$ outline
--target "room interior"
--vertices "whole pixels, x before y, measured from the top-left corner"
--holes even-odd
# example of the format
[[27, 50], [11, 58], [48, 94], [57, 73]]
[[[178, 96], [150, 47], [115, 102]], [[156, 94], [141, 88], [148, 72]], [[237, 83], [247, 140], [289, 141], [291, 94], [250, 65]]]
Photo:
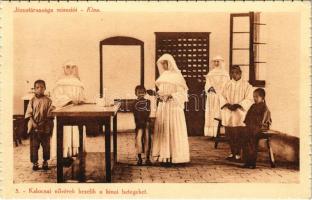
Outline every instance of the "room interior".
[[[44, 79], [47, 84], [47, 95], [51, 92], [57, 79], [62, 73], [62, 66], [65, 61], [71, 60], [77, 64], [81, 81], [84, 83], [87, 102], [94, 102], [96, 98], [105, 94], [109, 101], [131, 99], [135, 98], [134, 87], [139, 84], [143, 84], [148, 89], [155, 89], [154, 81], [159, 76], [155, 62], [163, 53], [170, 53], [174, 55], [192, 94], [203, 95], [202, 91], [205, 83], [205, 75], [209, 72], [210, 60], [214, 55], [221, 55], [225, 60], [227, 71], [234, 64], [241, 65], [244, 77], [255, 87], [263, 87], [267, 92], [266, 102], [271, 111], [273, 121], [271, 129], [278, 133], [271, 140], [271, 145], [277, 160], [281, 162], [291, 162], [299, 164], [299, 143], [300, 133], [299, 121], [300, 95], [300, 20], [300, 14], [288, 12], [273, 13], [269, 12], [230, 13], [210, 12], [182, 13], [150, 12], [126, 13], [110, 12], [90, 15], [77, 19], [78, 15], [73, 15], [36, 18], [22, 14], [14, 16], [14, 91], [13, 104], [14, 132], [18, 143], [19, 138], [26, 139], [22, 122], [26, 101], [31, 92], [32, 84], [36, 79]], [[203, 136], [204, 110], [200, 109], [186, 113], [189, 137]], [[132, 113], [128, 111], [118, 113], [118, 134], [134, 132], [134, 122]], [[91, 125], [86, 128], [89, 136], [100, 134], [97, 127]], [[190, 98], [189, 107], [194, 107], [194, 99]], [[205, 103], [201, 98], [200, 105]]]

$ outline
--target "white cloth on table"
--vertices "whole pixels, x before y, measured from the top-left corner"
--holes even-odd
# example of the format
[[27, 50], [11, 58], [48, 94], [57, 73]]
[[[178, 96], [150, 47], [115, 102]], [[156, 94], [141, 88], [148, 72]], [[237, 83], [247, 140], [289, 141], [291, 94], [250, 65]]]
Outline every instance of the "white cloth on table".
[[[184, 103], [188, 100], [187, 93], [187, 86], [181, 73], [178, 69], [172, 56], [168, 54], [165, 54], [161, 57], [160, 57], [157, 63], [160, 73], [160, 77], [156, 81], [156, 86], [159, 88], [158, 93], [160, 96], [171, 95], [172, 99], [158, 103], [156, 114], [154, 133], [152, 141], [152, 157], [160, 162], [165, 162], [169, 160], [173, 163], [184, 163], [190, 161], [189, 145], [184, 110]], [[160, 61], [163, 60], [168, 60], [168, 70], [163, 70]]]
[[221, 112], [222, 125], [230, 127], [245, 126], [244, 122], [245, 116], [248, 110], [252, 104], [253, 102], [253, 87], [246, 81], [241, 79], [237, 81], [236, 82], [233, 78], [232, 80], [228, 81], [225, 86], [222, 93], [222, 100], [221, 107], [227, 103], [232, 104], [237, 104], [241, 105], [243, 109], [237, 109], [236, 111], [232, 111], [227, 108], [222, 109]]

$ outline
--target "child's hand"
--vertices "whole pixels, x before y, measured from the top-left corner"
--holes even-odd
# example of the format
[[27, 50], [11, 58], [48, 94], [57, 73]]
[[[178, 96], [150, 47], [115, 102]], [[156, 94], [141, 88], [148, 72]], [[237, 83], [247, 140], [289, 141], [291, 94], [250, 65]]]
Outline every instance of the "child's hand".
[[35, 124], [35, 122], [31, 117], [30, 120], [33, 128], [37, 128], [38, 126], [36, 122]]

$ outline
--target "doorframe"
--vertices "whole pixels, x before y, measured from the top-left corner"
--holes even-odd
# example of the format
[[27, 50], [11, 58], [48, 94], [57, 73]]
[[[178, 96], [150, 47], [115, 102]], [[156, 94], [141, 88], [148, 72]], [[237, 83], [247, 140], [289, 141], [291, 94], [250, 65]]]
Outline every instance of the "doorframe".
[[130, 45], [136, 46], [140, 46], [140, 84], [144, 86], [144, 42], [136, 38], [124, 36], [113, 36], [115, 37], [110, 37], [103, 40], [99, 43], [100, 63], [100, 97], [103, 97], [103, 51], [103, 46], [105, 45], [132, 46]]

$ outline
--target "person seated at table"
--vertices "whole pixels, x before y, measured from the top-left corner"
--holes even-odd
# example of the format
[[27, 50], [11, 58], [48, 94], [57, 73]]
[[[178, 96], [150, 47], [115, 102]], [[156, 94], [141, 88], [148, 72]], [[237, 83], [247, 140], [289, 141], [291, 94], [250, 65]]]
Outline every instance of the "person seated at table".
[[[70, 61], [69, 61], [64, 64], [63, 68], [64, 74], [56, 83], [56, 85], [53, 90], [52, 97], [53, 105], [58, 108], [71, 104], [77, 105], [83, 103], [85, 100], [84, 90], [84, 86], [80, 79], [77, 65]], [[79, 147], [79, 131], [78, 126], [64, 126], [63, 153], [63, 157], [71, 159], [73, 156], [77, 156]], [[57, 143], [56, 142], [56, 130], [53, 134], [54, 138], [53, 142]], [[85, 135], [85, 130], [83, 134]]]
[[27, 131], [30, 135], [30, 159], [33, 164], [33, 170], [39, 170], [38, 159], [38, 151], [41, 144], [43, 151], [43, 159], [42, 170], [49, 170], [48, 163], [49, 158], [50, 160], [50, 139], [52, 132], [53, 126], [53, 122], [50, 115], [53, 108], [51, 99], [44, 94], [46, 88], [45, 81], [41, 80], [36, 80], [34, 84], [35, 94], [29, 102], [25, 115], [25, 119], [29, 119], [28, 124], [28, 131]]
[[261, 88], [257, 88], [253, 93], [254, 103], [250, 108], [247, 113], [244, 122], [246, 125], [244, 132], [243, 143], [243, 150], [244, 168], [248, 168], [255, 169], [256, 165], [258, 146], [258, 134], [264, 130], [268, 130], [272, 122], [270, 112], [266, 104], [265, 99], [265, 90]]
[[135, 130], [136, 134], [135, 142], [135, 146], [138, 158], [137, 165], [141, 166], [143, 162], [142, 159], [142, 154], [145, 153], [146, 161], [144, 162], [148, 165], [152, 164], [151, 163], [150, 158], [151, 139], [151, 135], [149, 126], [150, 120], [149, 122], [150, 111], [151, 101], [145, 98], [146, 92], [146, 88], [142, 85], [138, 85], [135, 89], [135, 93], [137, 97], [137, 98], [134, 103], [134, 107], [133, 111], [135, 122], [135, 126], [136, 126]]

